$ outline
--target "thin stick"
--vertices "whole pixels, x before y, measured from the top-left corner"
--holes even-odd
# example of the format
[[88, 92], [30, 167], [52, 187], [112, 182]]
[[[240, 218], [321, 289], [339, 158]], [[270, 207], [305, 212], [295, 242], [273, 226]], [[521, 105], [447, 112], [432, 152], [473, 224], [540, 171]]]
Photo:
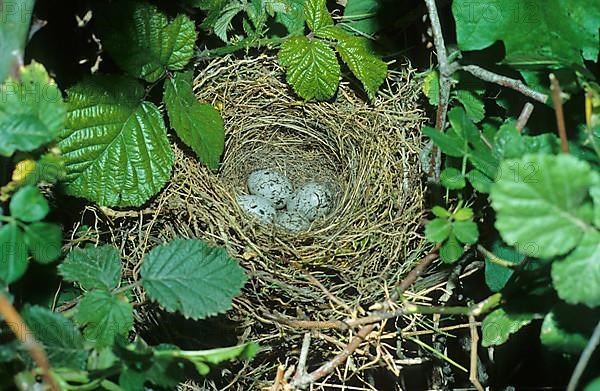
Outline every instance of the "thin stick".
[[576, 388], [582, 375], [586, 368], [593, 353], [596, 348], [600, 343], [600, 322], [598, 322], [591, 337], [581, 355], [571, 377], [567, 387], [567, 391], [574, 391]]
[[297, 368], [296, 374], [292, 381], [300, 378], [306, 374], [306, 360], [307, 362], [311, 338], [310, 331], [304, 334], [303, 342], [300, 353]]
[[471, 341], [470, 364], [469, 379], [474, 386], [478, 391], [485, 391], [482, 385], [478, 379], [478, 348], [479, 336], [477, 330], [476, 321], [472, 314], [469, 318]]
[[477, 250], [483, 255], [488, 258], [490, 262], [507, 268], [514, 269], [518, 267], [518, 265], [519, 264], [508, 261], [497, 256], [488, 250], [484, 247], [482, 245], [478, 244], [477, 246]]
[[559, 135], [561, 140], [561, 151], [564, 153], [569, 153], [569, 148], [567, 139], [567, 135], [565, 122], [562, 102], [561, 97], [561, 90], [558, 79], [556, 77], [552, 72], [549, 76], [551, 84], [552, 97], [554, 105], [558, 130]]
[[332, 293], [315, 277], [309, 273], [306, 273], [307, 278], [309, 279], [311, 283], [318, 287], [331, 301], [337, 304], [348, 312], [352, 312], [352, 309], [345, 303], [342, 300], [338, 298]]
[[313, 372], [305, 374], [299, 378], [292, 381], [290, 384], [293, 388], [302, 389], [317, 381], [319, 379], [331, 373], [340, 365], [344, 363], [347, 359], [359, 346], [373, 330], [375, 327], [375, 323], [361, 328], [352, 340], [347, 344], [345, 348], [332, 359], [321, 366]]
[[466, 65], [464, 66], [460, 66], [459, 69], [466, 71], [483, 80], [515, 90], [541, 103], [545, 103], [548, 97], [546, 95], [532, 89], [525, 85], [522, 81], [497, 74], [475, 65]]
[[38, 367], [41, 369], [44, 380], [50, 388], [52, 390], [58, 391], [59, 389], [56, 383], [50, 373], [50, 366], [45, 352], [43, 347], [36, 339], [20, 315], [4, 294], [0, 294], [0, 313], [4, 318], [6, 323], [16, 336], [23, 344]]
[[534, 107], [531, 103], [527, 102], [524, 106], [520, 115], [517, 121], [516, 126], [519, 132], [523, 132], [522, 131], [526, 125], [533, 111]]
[[269, 391], [278, 391], [280, 390], [280, 386], [285, 382], [284, 378], [285, 370], [285, 366], [281, 365], [279, 365], [277, 369], [277, 372], [276, 377], [273, 384], [269, 389]]

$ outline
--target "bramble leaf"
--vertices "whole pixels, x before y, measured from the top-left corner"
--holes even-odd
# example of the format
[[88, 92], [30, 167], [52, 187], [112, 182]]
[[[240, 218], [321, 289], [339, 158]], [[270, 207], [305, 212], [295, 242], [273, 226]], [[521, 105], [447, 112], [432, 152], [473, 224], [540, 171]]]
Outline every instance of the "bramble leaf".
[[0, 148], [0, 156], [11, 156], [16, 150], [23, 151], [31, 151], [53, 140], [64, 125], [66, 111], [60, 91], [41, 64], [34, 62], [20, 69], [20, 81], [9, 77], [0, 87]]
[[525, 3], [520, 0], [500, 0], [492, 3], [484, 2], [472, 2], [468, 0], [457, 0], [452, 3], [452, 10], [456, 23], [457, 40], [460, 50], [477, 50], [485, 48], [500, 40], [504, 43], [506, 54], [503, 62], [519, 67], [540, 67], [557, 66], [570, 67], [574, 65], [583, 66], [583, 59], [594, 61], [598, 58], [599, 48], [600, 11], [595, 0], [582, 0], [575, 2], [568, 0], [551, 0], [544, 3]]
[[508, 312], [503, 308], [498, 308], [486, 316], [482, 323], [482, 346], [487, 347], [500, 345], [506, 342], [510, 336], [518, 331], [523, 327], [531, 323], [535, 317], [535, 313], [520, 313]]
[[200, 240], [188, 239], [176, 239], [169, 243], [155, 248], [145, 256], [141, 270], [142, 282], [149, 297], [171, 312], [178, 311], [187, 317], [198, 319], [224, 312], [230, 308], [233, 297], [239, 293], [245, 282], [245, 276], [243, 270], [227, 253], [225, 249], [211, 246]]
[[558, 156], [544, 155], [527, 155], [520, 159], [503, 161], [501, 171], [490, 194], [493, 208], [497, 211], [496, 227], [507, 244], [512, 245], [519, 244], [528, 256], [546, 258], [567, 253], [578, 244], [589, 224], [588, 218], [581, 213], [592, 178], [591, 170], [588, 164], [571, 156], [562, 154]]
[[374, 35], [380, 28], [380, 24], [377, 12], [381, 9], [382, 2], [375, 0], [348, 0], [343, 13], [344, 27], [347, 27], [349, 31], [358, 31], [368, 35]]
[[200, 160], [210, 168], [217, 169], [224, 149], [224, 122], [218, 111], [211, 105], [198, 102], [192, 91], [192, 71], [182, 73], [175, 73], [172, 78], [168, 78], [165, 82], [164, 100], [167, 107], [170, 123], [178, 135], [186, 144], [192, 148]]
[[30, 224], [25, 227], [25, 234], [24, 239], [26, 244], [34, 259], [40, 263], [49, 263], [57, 259], [61, 253], [62, 231], [59, 225], [42, 222], [38, 222]]
[[49, 213], [49, 205], [47, 201], [41, 193], [38, 188], [32, 185], [28, 185], [19, 189], [13, 196], [10, 201], [9, 207], [12, 216], [26, 222], [34, 222], [42, 220]]
[[98, 247], [88, 246], [82, 249], [76, 248], [70, 251], [63, 262], [58, 268], [59, 273], [65, 280], [78, 283], [84, 290], [101, 289], [110, 290], [116, 288], [121, 278], [121, 263], [118, 249], [110, 244]]
[[338, 40], [336, 48], [342, 59], [348, 66], [351, 71], [362, 83], [370, 99], [374, 99], [377, 89], [381, 86], [385, 79], [387, 74], [387, 64], [373, 53], [369, 46], [369, 42], [364, 38], [349, 35]]
[[62, 133], [59, 145], [62, 151], [67, 171], [66, 182], [66, 190], [69, 195], [81, 196], [105, 206], [137, 206], [142, 204], [159, 191], [169, 178], [173, 163], [173, 154], [167, 137], [167, 133], [161, 113], [153, 103], [142, 100], [145, 92], [141, 84], [129, 78], [110, 76], [95, 76], [68, 89], [68, 112], [66, 128]]
[[333, 25], [333, 20], [326, 6], [326, 0], [304, 0], [304, 15], [308, 26], [312, 31], [316, 31], [321, 28], [327, 26]]
[[458, 90], [454, 93], [456, 99], [463, 105], [467, 115], [469, 119], [476, 123], [480, 122], [484, 118], [485, 112], [484, 108], [484, 104], [480, 97], [479, 97], [470, 91], [464, 90]]
[[560, 297], [567, 302], [573, 304], [584, 304], [590, 307], [600, 306], [600, 232], [592, 230], [587, 232], [575, 250], [562, 260], [554, 261], [552, 265], [552, 276], [553, 284]]
[[288, 0], [289, 6], [286, 12], [282, 13], [277, 13], [275, 17], [275, 21], [284, 25], [288, 31], [290, 35], [299, 35], [303, 33], [305, 27], [304, 4], [304, 0]]
[[51, 311], [45, 308], [37, 306], [26, 306], [22, 312], [23, 318], [40, 343], [44, 346], [46, 351], [51, 365], [55, 367], [61, 367], [79, 369], [84, 369], [88, 354], [84, 347], [84, 340], [79, 331], [71, 321], [62, 315]]
[[472, 170], [467, 173], [466, 177], [474, 188], [478, 191], [482, 193], [489, 193], [494, 182], [487, 176], [478, 170]]
[[169, 23], [166, 15], [161, 12], [154, 6], [144, 2], [121, 1], [104, 8], [98, 14], [98, 22], [102, 43], [120, 67], [133, 76], [152, 82], [156, 81], [164, 75], [166, 70], [181, 70], [192, 59], [196, 35], [194, 24], [187, 16], [180, 14]]
[[14, 223], [9, 223], [0, 227], [0, 247], [2, 250], [0, 254], [0, 280], [5, 284], [9, 284], [19, 279], [25, 272], [27, 268], [27, 249], [21, 229]]
[[542, 324], [540, 335], [540, 339], [543, 344], [550, 349], [569, 354], [578, 354], [584, 349], [593, 331], [595, 325], [599, 319], [598, 313], [580, 306], [570, 306], [563, 303], [559, 303], [546, 315]]
[[283, 43], [279, 52], [279, 62], [286, 70], [287, 81], [298, 95], [307, 100], [315, 99], [320, 100], [328, 99], [334, 96], [338, 86], [340, 74], [340, 67], [334, 51], [324, 42], [317, 40], [310, 40], [304, 36], [296, 36], [288, 39]]
[[85, 294], [83, 298], [76, 308], [75, 320], [79, 325], [84, 327], [84, 336], [94, 341], [97, 347], [105, 347], [113, 345], [116, 336], [127, 336], [133, 325], [133, 306], [122, 298], [109, 292], [100, 290], [94, 290]]

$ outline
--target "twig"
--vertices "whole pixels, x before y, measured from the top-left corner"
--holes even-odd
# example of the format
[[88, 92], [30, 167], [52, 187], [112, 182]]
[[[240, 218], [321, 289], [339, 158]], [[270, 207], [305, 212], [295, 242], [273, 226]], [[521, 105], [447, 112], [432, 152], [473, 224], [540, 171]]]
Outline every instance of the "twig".
[[323, 377], [333, 372], [336, 368], [347, 360], [347, 359], [359, 346], [373, 330], [375, 327], [375, 323], [361, 328], [352, 340], [347, 344], [345, 348], [332, 359], [321, 366], [313, 372], [305, 374], [299, 378], [294, 380], [290, 383], [291, 389], [303, 389]]
[[50, 366], [45, 352], [43, 347], [35, 338], [33, 334], [29, 329], [22, 318], [4, 294], [0, 294], [0, 314], [3, 316], [6, 323], [16, 336], [23, 344], [38, 367], [41, 369], [44, 380], [50, 388], [52, 390], [58, 391], [59, 389], [55, 381], [50, 373]]
[[485, 391], [482, 385], [478, 379], [478, 348], [479, 336], [477, 330], [476, 321], [472, 314], [469, 318], [471, 341], [470, 364], [469, 379], [474, 386], [478, 391]]
[[400, 283], [397, 287], [395, 292], [392, 295], [391, 300], [394, 301], [398, 300], [401, 295], [418, 279], [432, 262], [438, 258], [437, 252], [441, 247], [442, 243], [438, 243], [425, 257], [423, 257], [416, 267], [414, 267]]
[[281, 386], [285, 383], [284, 377], [285, 371], [285, 366], [281, 365], [279, 365], [277, 369], [277, 372], [276, 377], [272, 386], [270, 387], [269, 391], [279, 391]]
[[482, 68], [476, 65], [466, 65], [464, 66], [460, 66], [459, 69], [466, 71], [483, 80], [515, 90], [539, 102], [544, 103], [546, 102], [548, 97], [546, 95], [532, 89], [525, 85], [522, 81], [497, 74]]
[[[445, 127], [447, 113], [451, 88], [451, 81], [450, 77], [453, 71], [449, 68], [448, 57], [445, 44], [435, 0], [425, 0], [432, 29], [433, 36], [440, 72], [440, 86], [437, 113], [436, 114], [436, 123], [435, 127], [442, 132]], [[441, 151], [434, 144], [431, 151], [430, 166], [430, 175], [435, 183], [439, 182], [440, 169], [441, 163]]]
[[518, 118], [516, 125], [516, 127], [520, 133], [522, 131], [526, 125], [533, 111], [534, 107], [531, 103], [527, 102], [524, 106], [521, 113]]
[[549, 76], [551, 84], [552, 97], [554, 105], [558, 130], [559, 135], [561, 140], [561, 151], [564, 153], [569, 153], [569, 149], [566, 130], [563, 108], [561, 97], [561, 89], [558, 80], [552, 72]]
[[600, 322], [598, 322], [591, 337], [582, 353], [574, 370], [571, 377], [567, 387], [567, 391], [573, 391], [575, 390], [584, 371], [594, 351], [600, 343]]
[[416, 338], [412, 337], [408, 337], [409, 340], [429, 351], [440, 358], [466, 373], [470, 372], [469, 371], [461, 365], [447, 356], [420, 340]]
[[308, 353], [310, 345], [311, 338], [310, 331], [304, 334], [303, 342], [300, 353], [297, 368], [296, 373], [292, 381], [299, 379], [306, 374], [306, 362], [308, 358]]

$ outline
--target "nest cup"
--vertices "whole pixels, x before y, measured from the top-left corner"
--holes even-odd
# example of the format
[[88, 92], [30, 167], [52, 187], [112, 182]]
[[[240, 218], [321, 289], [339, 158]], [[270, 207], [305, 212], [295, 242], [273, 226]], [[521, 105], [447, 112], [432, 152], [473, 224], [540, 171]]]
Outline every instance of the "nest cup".
[[[422, 141], [419, 131], [425, 116], [419, 107], [420, 87], [411, 70], [391, 71], [376, 99], [371, 103], [357, 93], [358, 88], [342, 81], [334, 100], [326, 102], [303, 102], [291, 90], [275, 58], [264, 55], [250, 60], [229, 56], [211, 61], [194, 79], [194, 89], [199, 101], [211, 103], [220, 110], [225, 122], [226, 141], [222, 164], [217, 173], [201, 165], [192, 152], [178, 144], [174, 145], [176, 160], [172, 179], [145, 211], [122, 226], [134, 233], [136, 246], [123, 247], [135, 277], [139, 260], [150, 247], [178, 236], [201, 238], [226, 247], [248, 272], [249, 281], [228, 316], [238, 322], [245, 339], [259, 341], [263, 350], [253, 362], [244, 367], [250, 375], [237, 374], [238, 389], [257, 389], [257, 384], [274, 378], [277, 367], [300, 345], [303, 331], [286, 329], [272, 320], [271, 314], [297, 316], [298, 310], [311, 319], [329, 319], [340, 315], [340, 308], [330, 301], [333, 296], [354, 308], [366, 308], [384, 296], [384, 285], [398, 282], [419, 256], [423, 243], [417, 229], [423, 210], [423, 191], [419, 160]], [[329, 185], [335, 192], [335, 206], [326, 217], [316, 220], [307, 231], [293, 233], [273, 225], [262, 225], [242, 211], [236, 201], [237, 195], [248, 193], [246, 181], [252, 171], [265, 168], [275, 169], [287, 175], [297, 187], [311, 180]], [[331, 340], [312, 343], [311, 353], [322, 358], [331, 357]], [[342, 340], [348, 336], [330, 331]], [[308, 273], [320, 282], [316, 286]]]

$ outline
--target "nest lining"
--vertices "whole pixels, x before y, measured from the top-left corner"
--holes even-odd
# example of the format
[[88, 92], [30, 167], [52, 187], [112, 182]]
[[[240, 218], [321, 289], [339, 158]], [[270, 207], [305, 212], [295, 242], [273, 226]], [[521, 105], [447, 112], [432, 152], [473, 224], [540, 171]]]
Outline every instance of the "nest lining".
[[[275, 375], [277, 364], [289, 357], [289, 351], [301, 343], [301, 333], [292, 332], [269, 319], [268, 314], [304, 315], [317, 321], [339, 317], [343, 310], [330, 299], [334, 296], [348, 307], [365, 308], [384, 297], [386, 284], [398, 283], [419, 257], [424, 243], [417, 229], [423, 212], [423, 189], [418, 159], [421, 148], [420, 128], [425, 119], [419, 106], [420, 86], [412, 78], [413, 71], [407, 68], [399, 72], [391, 72], [382, 91], [373, 103], [367, 103], [346, 83], [341, 83], [335, 100], [328, 102], [301, 102], [285, 82], [284, 74], [274, 58], [265, 55], [247, 60], [229, 56], [212, 61], [195, 77], [194, 88], [198, 99], [220, 108], [225, 122], [226, 140], [222, 166], [217, 174], [204, 167], [190, 151], [174, 142], [175, 162], [172, 179], [150, 205], [136, 217], [122, 219], [113, 231], [113, 242], [122, 249], [131, 274], [135, 278], [143, 255], [155, 245], [177, 237], [198, 237], [226, 247], [249, 273], [249, 282], [228, 316], [238, 322], [245, 338], [260, 342], [264, 351], [237, 378], [237, 389], [250, 390]], [[310, 181], [326, 183], [336, 189], [335, 209], [325, 218], [315, 221], [307, 232], [292, 233], [272, 225], [262, 225], [245, 214], [236, 203], [236, 196], [247, 192], [246, 180], [250, 172], [264, 167], [281, 170], [298, 186]], [[314, 343], [311, 352], [317, 359], [331, 357], [332, 339], [346, 340], [345, 332], [330, 331], [330, 339]], [[308, 272], [322, 285], [316, 287], [307, 277]], [[141, 317], [160, 322], [148, 312]]]

